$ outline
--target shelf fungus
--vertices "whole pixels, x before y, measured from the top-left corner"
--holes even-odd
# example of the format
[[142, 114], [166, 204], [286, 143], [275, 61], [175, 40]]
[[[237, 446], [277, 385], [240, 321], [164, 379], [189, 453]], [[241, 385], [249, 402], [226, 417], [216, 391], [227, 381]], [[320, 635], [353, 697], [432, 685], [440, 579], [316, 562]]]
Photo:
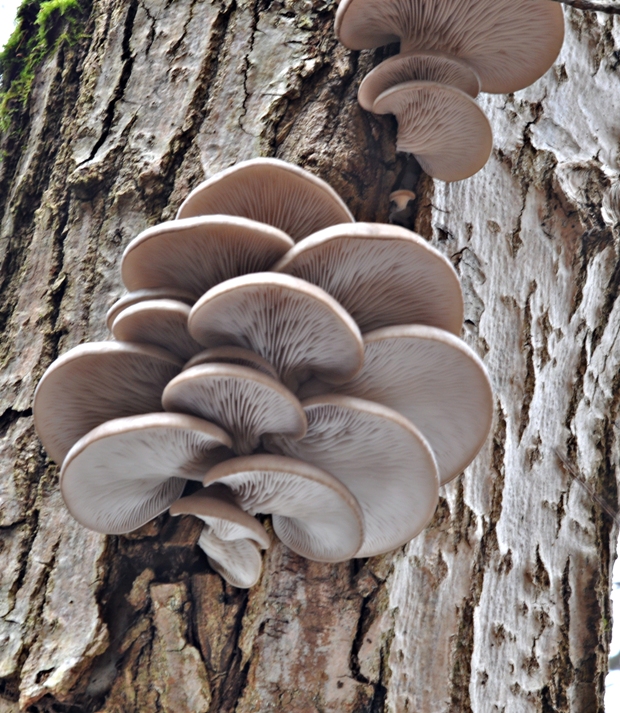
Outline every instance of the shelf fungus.
[[551, 66], [559, 54], [564, 39], [564, 20], [561, 6], [551, 0], [440, 0], [430, 3], [426, 0], [342, 0], [336, 13], [335, 30], [340, 41], [349, 49], [360, 50], [400, 42], [400, 54], [384, 61], [369, 73], [360, 86], [357, 99], [363, 108], [377, 114], [394, 113], [398, 122], [397, 150], [413, 154], [428, 175], [448, 182], [465, 179], [480, 170], [489, 158], [492, 142], [491, 126], [475, 101], [478, 92], [506, 93], [525, 88], [541, 77]]
[[[50, 457], [61, 466], [60, 488], [70, 513], [86, 527], [105, 534], [123, 535], [163, 513], [200, 519], [204, 526], [197, 542], [211, 567], [235, 587], [248, 588], [260, 581], [263, 551], [271, 545], [269, 518], [276, 537], [299, 556], [330, 563], [388, 553], [418, 535], [432, 519], [441, 487], [465, 469], [482, 447], [490, 429], [493, 407], [491, 386], [483, 363], [459, 338], [463, 322], [463, 295], [452, 263], [420, 237], [398, 226], [354, 222], [344, 203], [327, 184], [303, 170], [272, 159], [256, 159], [223, 172], [198, 187], [181, 207], [178, 220], [150, 228], [130, 242], [122, 259], [122, 278], [129, 292], [114, 303], [105, 318], [115, 340], [76, 346], [50, 365], [36, 389], [33, 408], [36, 429]], [[479, 81], [465, 60], [449, 57], [442, 47], [422, 54], [411, 49], [405, 64], [427, 74], [442, 70], [443, 87], [472, 101]], [[393, 91], [377, 73], [365, 85], [375, 104]], [[390, 63], [398, 81], [401, 60]]]

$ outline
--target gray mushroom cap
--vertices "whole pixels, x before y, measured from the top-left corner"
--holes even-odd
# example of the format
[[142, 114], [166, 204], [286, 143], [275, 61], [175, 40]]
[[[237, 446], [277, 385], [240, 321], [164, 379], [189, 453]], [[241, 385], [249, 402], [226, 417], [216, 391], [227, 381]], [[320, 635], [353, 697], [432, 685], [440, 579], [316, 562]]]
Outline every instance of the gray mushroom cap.
[[243, 589], [248, 589], [255, 585], [259, 580], [262, 568], [262, 558], [257, 545], [251, 539], [223, 540], [216, 536], [209, 528], [204, 527], [197, 543], [207, 556], [210, 566], [224, 578], [230, 585]]
[[368, 111], [372, 111], [374, 102], [381, 93], [395, 85], [409, 81], [428, 81], [453, 86], [474, 98], [478, 95], [480, 88], [480, 79], [474, 70], [465, 62], [455, 57], [441, 52], [423, 51], [413, 51], [388, 58], [372, 70], [363, 80], [358, 91], [358, 100], [361, 106]]
[[228, 346], [223, 346], [204, 350], [195, 355], [184, 365], [183, 371], [201, 364], [214, 363], [229, 363], [254, 369], [272, 377], [273, 379], [278, 380], [278, 376], [276, 371], [268, 361], [251, 351], [240, 347]]
[[135, 304], [146, 301], [164, 299], [170, 299], [180, 301], [191, 306], [200, 297], [202, 293], [194, 294], [185, 290], [162, 288], [152, 289], [138, 290], [128, 293], [115, 302], [110, 308], [106, 315], [106, 326], [111, 330], [113, 322], [120, 313], [127, 308]]
[[291, 276], [270, 272], [254, 274], [228, 280], [211, 289], [193, 306], [189, 320], [189, 332], [195, 339], [207, 347], [235, 345], [250, 349], [271, 363], [284, 383], [292, 387], [314, 373], [330, 383], [343, 382], [353, 377], [362, 366], [363, 348], [359, 329], [351, 317], [334, 298], [318, 287]]
[[493, 395], [488, 375], [482, 361], [463, 341], [444, 331], [426, 326], [410, 325], [380, 329], [364, 335], [365, 359], [363, 368], [355, 378], [345, 385], [336, 387], [316, 382], [306, 384], [304, 394], [326, 393], [334, 391], [384, 404], [400, 413], [417, 426], [429, 443], [435, 455], [442, 485], [449, 482], [466, 468], [482, 447], [490, 430], [493, 416]]
[[294, 165], [272, 158], [258, 158], [240, 163], [215, 175], [195, 188], [182, 204], [177, 215], [178, 219], [210, 214], [232, 214], [259, 221], [283, 230], [295, 241], [299, 240], [316, 231], [333, 224], [353, 221], [352, 215], [338, 194], [326, 183], [312, 174]]
[[281, 431], [296, 439], [303, 436], [306, 430], [306, 418], [297, 398], [279, 382], [269, 376], [250, 368], [229, 364], [202, 364], [182, 372], [167, 385], [163, 393], [162, 402], [166, 410], [196, 414], [220, 425], [233, 435], [235, 451], [239, 454], [249, 454], [258, 447], [262, 435]]
[[428, 175], [447, 182], [462, 180], [471, 176], [485, 165], [491, 153], [493, 142], [491, 126], [485, 114], [471, 97], [458, 89], [440, 83], [411, 81], [394, 86], [380, 94], [373, 104], [373, 112], [380, 114], [393, 113], [398, 120], [397, 151], [413, 154]]
[[154, 413], [111, 420], [90, 431], [72, 447], [63, 463], [60, 478], [61, 491], [67, 507], [75, 519], [89, 529], [106, 534], [123, 534], [136, 529], [166, 510], [181, 495], [187, 479], [199, 480], [212, 465], [230, 456], [231, 439], [221, 428], [197, 418], [180, 414]]
[[187, 290], [199, 296], [218, 283], [243, 274], [267, 270], [277, 260], [294, 244], [291, 238], [282, 231], [269, 225], [242, 217], [226, 215], [211, 215], [166, 222], [148, 229], [132, 240], [124, 251], [121, 268], [123, 283], [131, 290], [161, 288]]
[[111, 330], [114, 337], [119, 341], [151, 344], [165, 349], [185, 361], [203, 349], [190, 335], [187, 322], [190, 312], [190, 306], [182, 302], [168, 299], [141, 301], [125, 309], [115, 318]]
[[463, 299], [458, 276], [448, 260], [419, 236], [399, 226], [368, 223], [355, 223], [331, 227], [310, 236], [293, 247], [273, 268], [276, 272], [287, 273], [317, 285], [335, 298], [351, 315], [363, 332], [389, 325], [416, 323], [434, 325], [460, 335], [463, 321]]
[[294, 459], [271, 455], [254, 455], [235, 459], [217, 465], [208, 472], [203, 482], [207, 486], [216, 483], [224, 484], [232, 491], [236, 502], [244, 510], [252, 514], [260, 513], [271, 514], [274, 530], [281, 541], [296, 553], [316, 561], [335, 562], [349, 560], [361, 546], [364, 530], [363, 517], [357, 501], [345, 486], [330, 474], [312, 465]]
[[79, 345], [60, 357], [47, 369], [35, 391], [33, 408], [35, 425], [38, 435], [52, 460], [60, 465], [74, 443], [96, 426], [115, 418], [161, 410], [161, 395], [166, 384], [181, 370], [182, 360], [163, 349], [147, 345], [118, 342], [98, 342]]
[[341, 0], [336, 16], [336, 33], [341, 42], [350, 49], [368, 49], [401, 41], [401, 53], [416, 50], [433, 50], [456, 56], [466, 61], [481, 78], [482, 91], [501, 93], [513, 92], [532, 84], [552, 66], [562, 46], [564, 34], [564, 21], [561, 5], [549, 0], [435, 0], [431, 3], [426, 0]]
[[308, 419], [308, 431], [304, 438], [296, 442], [281, 436], [270, 437], [265, 445], [269, 450], [312, 463], [330, 472], [354, 494], [364, 513], [365, 533], [364, 542], [355, 556], [367, 557], [391, 551], [412, 539], [430, 522], [437, 504], [439, 483], [437, 468], [432, 451], [419, 431], [401, 415], [382, 405], [359, 399], [338, 395], [327, 395], [311, 398], [302, 403]]

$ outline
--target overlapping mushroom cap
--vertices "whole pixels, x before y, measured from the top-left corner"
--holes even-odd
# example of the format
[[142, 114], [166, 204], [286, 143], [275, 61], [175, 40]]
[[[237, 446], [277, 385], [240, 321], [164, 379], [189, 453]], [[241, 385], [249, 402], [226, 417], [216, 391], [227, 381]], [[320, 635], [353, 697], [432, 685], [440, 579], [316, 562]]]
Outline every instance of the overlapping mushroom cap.
[[[305, 237], [300, 217], [286, 225], [297, 243], [280, 230], [285, 222], [272, 205], [245, 202], [244, 217], [220, 215], [180, 219], [147, 230], [130, 243], [123, 259], [123, 278], [130, 292], [109, 309], [108, 322], [117, 341], [78, 346], [52, 364], [37, 387], [34, 409], [36, 427], [49, 454], [61, 465], [61, 489], [71, 513], [84, 525], [100, 532], [119, 534], [133, 530], [170, 507], [171, 514], [197, 516], [205, 525], [198, 542], [214, 569], [237, 587], [250, 587], [261, 577], [261, 550], [271, 541], [257, 515], [271, 515], [276, 536], [298, 554], [320, 561], [334, 562], [388, 552], [416, 536], [434, 514], [439, 484], [455, 476], [474, 456], [487, 434], [493, 405], [487, 376], [479, 359], [457, 339], [463, 320], [463, 301], [457, 276], [449, 261], [417, 235], [395, 226], [351, 222], [350, 215], [318, 179], [268, 160], [274, 175], [290, 179], [276, 184], [291, 206], [305, 193], [321, 229]], [[186, 206], [200, 206], [204, 195], [219, 202], [234, 171], [228, 171], [220, 184], [213, 178]], [[242, 182], [257, 182], [259, 160], [242, 165]], [[205, 488], [182, 497], [188, 480], [201, 481]], [[257, 204], [260, 218], [280, 224], [279, 228], [255, 221]]]

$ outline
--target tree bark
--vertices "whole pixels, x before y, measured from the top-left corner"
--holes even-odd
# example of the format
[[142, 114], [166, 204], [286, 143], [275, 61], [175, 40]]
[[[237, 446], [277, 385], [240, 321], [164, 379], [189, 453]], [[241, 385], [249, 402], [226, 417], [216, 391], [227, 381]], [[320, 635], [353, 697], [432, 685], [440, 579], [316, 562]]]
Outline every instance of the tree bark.
[[53, 359], [81, 341], [107, 339], [104, 313], [122, 292], [118, 261], [126, 243], [147, 226], [173, 217], [181, 200], [198, 181], [238, 161], [265, 154], [295, 162], [325, 179], [342, 195], [358, 220], [387, 221], [390, 192], [400, 186], [408, 161], [394, 151], [395, 121], [363, 112], [355, 100], [359, 81], [388, 51], [352, 53], [336, 43], [333, 32], [334, 3], [320, 0], [94, 0], [82, 3], [84, 31], [76, 43], [62, 43], [39, 65], [29, 101], [4, 134], [0, 179], [1, 315], [5, 333], [0, 348], [0, 712], [33, 711], [245, 713], [269, 711], [356, 713], [581, 713], [602, 711], [611, 623], [609, 588], [618, 527], [600, 501], [616, 512], [620, 389], [620, 195], [618, 149], [620, 18], [566, 9], [567, 38], [560, 60], [542, 80], [519, 94], [479, 98], [493, 125], [496, 147], [486, 168], [470, 180], [448, 185], [418, 175], [417, 200], [405, 222], [452, 259], [462, 279], [466, 302], [465, 338], [485, 361], [495, 388], [496, 408], [493, 432], [472, 467], [443, 490], [435, 519], [423, 534], [394, 554], [332, 566], [305, 561], [277, 543], [265, 554], [262, 581], [247, 593], [224, 584], [194, 545], [200, 529], [193, 520], [161, 517], [130, 536], [105, 538], [85, 530], [70, 518], [58, 493], [57, 474], [34, 434], [31, 405], [35, 383]]

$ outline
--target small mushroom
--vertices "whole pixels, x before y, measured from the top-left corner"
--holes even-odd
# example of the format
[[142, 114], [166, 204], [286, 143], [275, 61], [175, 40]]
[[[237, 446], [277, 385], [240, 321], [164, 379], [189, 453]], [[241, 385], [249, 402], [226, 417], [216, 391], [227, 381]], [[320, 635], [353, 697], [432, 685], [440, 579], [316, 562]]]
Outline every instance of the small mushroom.
[[162, 401], [165, 410], [194, 414], [220, 425], [233, 436], [235, 452], [239, 454], [249, 454], [258, 447], [262, 434], [284, 432], [294, 439], [304, 435], [307, 426], [304, 412], [296, 397], [278, 381], [254, 369], [230, 364], [211, 364], [199, 365], [184, 371], [172, 380], [164, 389]]
[[254, 455], [234, 459], [214, 466], [207, 474], [203, 482], [206, 487], [219, 482], [230, 489], [238, 506], [251, 514], [271, 514], [274, 530], [279, 539], [293, 551], [309, 559], [326, 562], [344, 561], [354, 556], [361, 544], [364, 533], [363, 515], [355, 498], [344, 485], [327, 472], [307, 463], [281, 456], [267, 455]]
[[338, 388], [315, 381], [304, 385], [301, 397], [334, 391], [384, 404], [402, 414], [417, 427], [428, 441], [436, 457], [442, 485], [449, 482], [466, 468], [482, 447], [490, 430], [493, 413], [493, 394], [486, 370], [480, 359], [463, 341], [444, 331], [426, 326], [411, 325], [385, 328], [364, 335], [365, 357], [363, 369], [352, 381]]
[[562, 8], [558, 3], [546, 0], [407, 0], [341, 0], [337, 11], [335, 25], [337, 37], [347, 47], [354, 50], [369, 49], [401, 41], [401, 53], [418, 50], [443, 52], [466, 61], [481, 78], [482, 91], [500, 93], [514, 92], [532, 84], [550, 68], [560, 51], [564, 36], [564, 22]]
[[362, 368], [363, 348], [359, 329], [351, 317], [336, 300], [321, 289], [302, 280], [286, 275], [270, 272], [253, 274], [231, 279], [212, 288], [194, 306], [189, 317], [189, 331], [193, 338], [207, 347], [234, 345], [244, 347], [258, 354], [272, 364], [285, 384], [292, 390], [313, 372], [331, 383], [341, 383], [353, 377]]
[[419, 236], [402, 227], [384, 224], [356, 223], [331, 227], [310, 236], [293, 247], [274, 267], [274, 271], [289, 274], [318, 286], [338, 301], [350, 314], [363, 332], [389, 325], [416, 323], [434, 325], [460, 335], [463, 319], [463, 299], [459, 279], [450, 262], [440, 253]]
[[266, 360], [249, 350], [240, 347], [224, 346], [204, 350], [195, 355], [187, 362], [183, 368], [185, 370], [201, 364], [214, 363], [228, 363], [251, 368], [259, 371], [276, 380], [278, 379], [277, 373], [271, 364]]
[[396, 212], [405, 211], [409, 203], [416, 200], [416, 194], [412, 191], [404, 189], [400, 189], [392, 192], [389, 196], [389, 200], [395, 204]]
[[33, 408], [35, 425], [38, 435], [52, 460], [60, 465], [74, 443], [96, 426], [115, 418], [161, 410], [161, 395], [165, 386], [181, 369], [183, 362], [171, 353], [154, 346], [119, 342], [99, 342], [79, 345], [60, 357], [47, 369], [35, 391]]
[[428, 175], [447, 182], [462, 180], [474, 174], [484, 166], [490, 155], [493, 143], [492, 131], [488, 119], [475, 101], [467, 94], [453, 87], [431, 82], [410, 81], [395, 86], [383, 92], [374, 102], [372, 112], [380, 114], [394, 113], [398, 122], [397, 151], [412, 153]]
[[154, 289], [136, 290], [125, 295], [111, 306], [106, 315], [106, 326], [111, 330], [113, 322], [120, 313], [125, 309], [135, 304], [146, 301], [164, 299], [172, 299], [182, 302], [191, 306], [200, 297], [202, 293], [194, 294], [185, 290], [161, 288]]
[[120, 312], [113, 322], [111, 332], [117, 340], [125, 342], [145, 343], [161, 347], [180, 357], [184, 361], [201, 351], [202, 347], [189, 334], [187, 323], [190, 312], [190, 306], [180, 301], [167, 299], [140, 302], [131, 306]]
[[187, 479], [200, 480], [211, 466], [230, 456], [231, 438], [219, 427], [197, 418], [180, 414], [154, 413], [111, 420], [90, 431], [73, 446], [64, 460], [60, 477], [61, 492], [68, 508], [75, 519], [89, 529], [106, 534], [123, 534], [136, 529], [166, 510], [182, 493]]
[[475, 98], [480, 90], [480, 79], [473, 69], [464, 61], [441, 52], [421, 51], [415, 51], [397, 55], [386, 60], [373, 69], [363, 80], [358, 91], [358, 100], [361, 106], [368, 111], [372, 111], [374, 102], [381, 93], [395, 85], [413, 80], [434, 82], [455, 87]]
[[283, 232], [269, 225], [245, 218], [227, 215], [211, 215], [166, 222], [148, 229], [135, 238], [127, 247], [123, 255], [121, 268], [123, 281], [129, 290], [161, 288], [189, 290], [199, 296], [218, 283], [243, 274], [267, 270], [277, 260], [294, 244], [290, 237]]
[[294, 165], [272, 158], [258, 158], [239, 163], [217, 174], [201, 184], [191, 192], [179, 209], [177, 218], [182, 219], [194, 216], [214, 214], [231, 214], [262, 222], [280, 229], [297, 241], [316, 231], [328, 226], [344, 222], [354, 222], [351, 213], [336, 192], [326, 183], [312, 174]]
[[258, 581], [263, 563], [257, 547], [265, 549], [270, 546], [270, 537], [260, 522], [237, 506], [229, 490], [223, 485], [215, 485], [178, 500], [170, 508], [170, 515], [192, 514], [204, 521], [205, 525], [197, 543], [206, 554], [211, 567], [233, 586], [241, 588], [250, 588]]
[[269, 450], [311, 463], [331, 473], [353, 493], [364, 512], [365, 532], [364, 542], [355, 556], [367, 557], [391, 551], [412, 539], [429, 523], [437, 506], [439, 482], [436, 463], [432, 451], [419, 431], [401, 415], [382, 405], [368, 401], [337, 395], [326, 395], [312, 398], [302, 402], [308, 421], [308, 432], [302, 440], [294, 441], [282, 436], [272, 436], [265, 442]]

